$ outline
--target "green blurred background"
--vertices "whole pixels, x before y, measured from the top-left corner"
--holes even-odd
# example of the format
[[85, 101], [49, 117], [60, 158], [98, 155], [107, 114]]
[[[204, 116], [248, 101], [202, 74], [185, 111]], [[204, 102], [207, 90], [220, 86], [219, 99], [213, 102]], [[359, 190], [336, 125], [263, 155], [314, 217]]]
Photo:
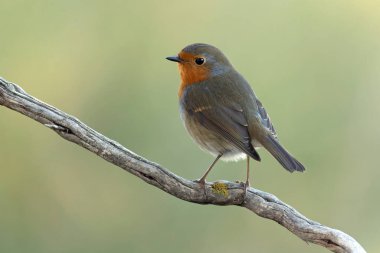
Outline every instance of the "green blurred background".
[[[236, 67], [250, 82], [271, 116], [282, 142], [308, 168], [304, 174], [289, 174], [265, 151], [260, 151], [263, 162], [253, 164], [253, 186], [275, 194], [307, 216], [326, 225], [342, 230], [355, 238], [370, 252], [380, 252], [379, 150], [380, 136], [379, 120], [380, 70], [380, 1], [304, 1], [144, 1], [3, 1], [0, 6], [0, 76], [19, 84], [32, 95], [77, 117], [95, 129], [137, 153], [166, 167], [181, 176], [192, 179], [199, 177], [212, 160], [211, 156], [199, 150], [186, 133], [179, 118], [177, 95], [179, 76], [175, 64], [167, 62], [164, 58], [177, 52], [188, 44], [196, 42], [210, 43], [222, 49]], [[0, 252], [58, 252], [66, 253], [93, 252], [327, 252], [323, 248], [305, 243], [274, 222], [260, 218], [244, 209], [236, 207], [202, 206], [181, 201], [151, 186], [83, 149], [64, 140], [43, 126], [4, 107], [0, 107]], [[245, 166], [244, 161], [237, 163], [219, 163], [208, 179], [244, 180]]]

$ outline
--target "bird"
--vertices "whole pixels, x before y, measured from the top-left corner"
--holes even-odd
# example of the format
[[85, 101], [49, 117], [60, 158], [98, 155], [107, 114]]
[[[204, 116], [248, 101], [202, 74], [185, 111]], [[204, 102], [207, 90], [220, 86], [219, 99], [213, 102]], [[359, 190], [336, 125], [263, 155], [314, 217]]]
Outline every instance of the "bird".
[[205, 186], [207, 176], [219, 159], [226, 161], [235, 161], [246, 159], [246, 175], [245, 188], [249, 187], [250, 158], [260, 162], [261, 160], [257, 150], [263, 146], [287, 171], [292, 172], [296, 171], [303, 172], [306, 168], [288, 152], [280, 143], [275, 129], [267, 112], [250, 85], [246, 80], [232, 65], [223, 52], [214, 46], [202, 43], [195, 43], [185, 47], [175, 56], [166, 57], [167, 60], [178, 63], [179, 72], [181, 81], [178, 92], [180, 112], [180, 116], [188, 133], [201, 149], [210, 153], [216, 158], [197, 182]]

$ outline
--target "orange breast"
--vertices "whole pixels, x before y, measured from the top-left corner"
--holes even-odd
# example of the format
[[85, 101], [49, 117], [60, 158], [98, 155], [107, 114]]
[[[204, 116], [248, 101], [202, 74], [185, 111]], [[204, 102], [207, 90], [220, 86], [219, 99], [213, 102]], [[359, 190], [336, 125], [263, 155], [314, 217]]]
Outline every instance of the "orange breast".
[[192, 85], [196, 85], [196, 84], [205, 80], [208, 79], [209, 75], [210, 72], [208, 68], [204, 66], [198, 66], [191, 62], [184, 62], [179, 64], [179, 68], [181, 79], [181, 83], [178, 94], [180, 98], [181, 97], [184, 90], [187, 86]]

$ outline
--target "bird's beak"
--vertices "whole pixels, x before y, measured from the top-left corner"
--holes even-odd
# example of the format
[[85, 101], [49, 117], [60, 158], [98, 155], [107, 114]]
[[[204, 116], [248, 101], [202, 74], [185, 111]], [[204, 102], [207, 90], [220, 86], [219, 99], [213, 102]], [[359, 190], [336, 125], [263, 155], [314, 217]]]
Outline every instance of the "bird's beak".
[[175, 62], [180, 62], [183, 60], [177, 56], [169, 56], [171, 57], [166, 57], [167, 60]]

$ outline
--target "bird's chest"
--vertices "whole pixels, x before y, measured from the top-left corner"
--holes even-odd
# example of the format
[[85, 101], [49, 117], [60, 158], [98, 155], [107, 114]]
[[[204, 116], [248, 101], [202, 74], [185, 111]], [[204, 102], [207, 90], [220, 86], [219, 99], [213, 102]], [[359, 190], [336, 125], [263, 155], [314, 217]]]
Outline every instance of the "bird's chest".
[[180, 116], [183, 122], [186, 129], [195, 141], [199, 144], [203, 146], [208, 146], [210, 142], [211, 143], [217, 141], [219, 138], [213, 131], [209, 130], [199, 118], [194, 115], [196, 113], [193, 108], [190, 108], [185, 105], [186, 104], [180, 103]]
[[203, 149], [215, 155], [222, 154], [220, 153], [229, 154], [234, 154], [239, 152], [234, 145], [229, 142], [219, 134], [213, 130], [208, 128], [205, 123], [199, 115], [195, 116], [195, 114], [199, 114], [200, 110], [208, 110], [213, 106], [205, 100], [202, 102], [196, 100], [185, 96], [189, 94], [184, 93], [184, 97], [180, 101], [180, 115], [186, 129], [195, 142]]
[[236, 148], [228, 142], [221, 136], [216, 133], [216, 132], [209, 129], [203, 124], [201, 120], [193, 116], [193, 112], [187, 110], [181, 106], [180, 111], [180, 115], [185, 127], [187, 131], [195, 142], [203, 149], [215, 155], [222, 153], [230, 152]]

